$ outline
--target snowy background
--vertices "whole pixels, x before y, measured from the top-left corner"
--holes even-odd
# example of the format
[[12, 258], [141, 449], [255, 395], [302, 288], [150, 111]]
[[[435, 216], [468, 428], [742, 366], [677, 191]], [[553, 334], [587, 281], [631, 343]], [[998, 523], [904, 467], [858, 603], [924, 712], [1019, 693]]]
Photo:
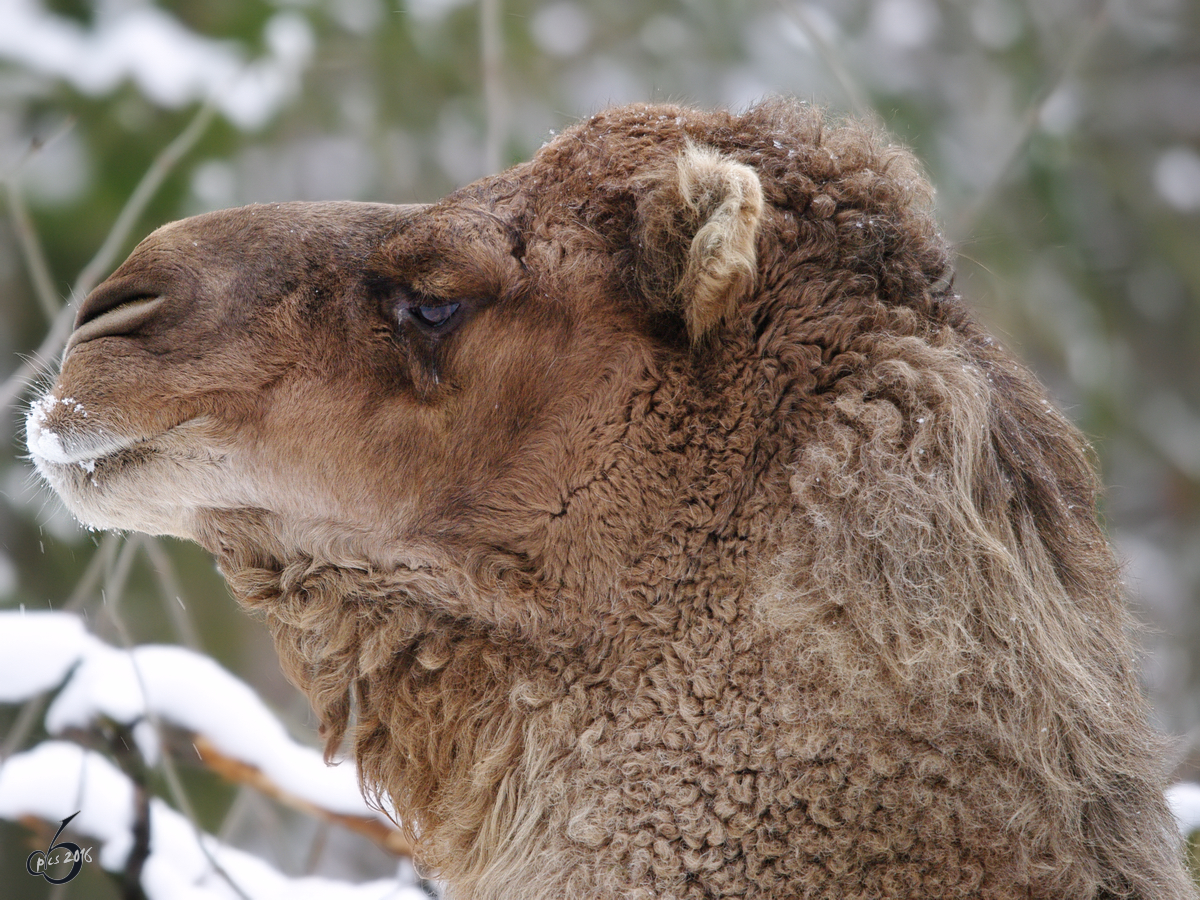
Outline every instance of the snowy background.
[[[303, 698], [285, 683], [262, 627], [238, 612], [203, 552], [178, 542], [85, 533], [34, 482], [17, 436], [45, 362], [57, 358], [75, 302], [156, 225], [184, 215], [253, 201], [339, 198], [421, 202], [527, 156], [553, 132], [608, 103], [648, 99], [737, 106], [783, 92], [874, 119], [919, 153], [937, 187], [940, 218], [960, 251], [958, 286], [1005, 342], [1031, 363], [1094, 443], [1108, 485], [1105, 512], [1139, 616], [1148, 624], [1144, 678], [1160, 726], [1177, 737], [1177, 777], [1200, 778], [1200, 5], [1190, 0], [550, 0], [0, 0], [0, 738], [0, 881], [6, 898], [120, 897], [119, 875], [136, 859], [143, 888], [154, 898], [338, 896], [408, 898], [422, 890], [385, 818], [358, 800], [350, 762], [327, 770], [313, 750], [315, 727]], [[95, 798], [65, 833], [94, 852], [76, 879], [59, 889], [22, 873], [26, 861], [87, 798]], [[151, 823], [153, 853], [137, 852], [139, 816]], [[1200, 807], [1195, 791], [1179, 790], [1180, 809]]]

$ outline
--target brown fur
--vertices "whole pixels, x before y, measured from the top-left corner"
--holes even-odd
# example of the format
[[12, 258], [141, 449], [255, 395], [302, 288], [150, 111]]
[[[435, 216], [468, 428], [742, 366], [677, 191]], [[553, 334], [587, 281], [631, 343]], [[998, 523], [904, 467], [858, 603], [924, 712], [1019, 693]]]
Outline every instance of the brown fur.
[[[30, 415], [30, 442], [41, 471], [84, 520], [193, 537], [217, 555], [236, 596], [271, 625], [286, 672], [312, 698], [331, 754], [349, 739], [368, 793], [391, 800], [457, 898], [958, 897], [1192, 897], [1163, 795], [1162, 746], [1148, 727], [1113, 559], [1096, 519], [1096, 480], [1085, 444], [1032, 378], [974, 324], [949, 286], [949, 257], [929, 211], [930, 190], [910, 156], [857, 124], [833, 125], [809, 107], [779, 102], [736, 115], [643, 105], [609, 111], [566, 131], [527, 163], [424, 208], [290, 204], [213, 213], [160, 229], [87, 303], [55, 392]], [[405, 308], [461, 304], [444, 333], [422, 327]], [[106, 311], [134, 297], [165, 300]]]

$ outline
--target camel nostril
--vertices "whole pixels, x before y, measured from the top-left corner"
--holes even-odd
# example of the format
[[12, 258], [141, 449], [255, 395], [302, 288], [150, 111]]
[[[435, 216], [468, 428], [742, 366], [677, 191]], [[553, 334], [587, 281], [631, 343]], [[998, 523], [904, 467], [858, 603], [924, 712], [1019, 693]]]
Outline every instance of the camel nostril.
[[67, 343], [66, 352], [70, 351], [74, 346], [99, 337], [128, 334], [147, 322], [165, 299], [161, 295], [118, 292], [99, 294], [95, 292], [87, 298], [77, 314], [75, 329]]
[[67, 344], [67, 351], [78, 344], [100, 337], [130, 334], [147, 322], [165, 297], [158, 279], [136, 275], [111, 277], [88, 295], [81, 304], [75, 319], [75, 329]]

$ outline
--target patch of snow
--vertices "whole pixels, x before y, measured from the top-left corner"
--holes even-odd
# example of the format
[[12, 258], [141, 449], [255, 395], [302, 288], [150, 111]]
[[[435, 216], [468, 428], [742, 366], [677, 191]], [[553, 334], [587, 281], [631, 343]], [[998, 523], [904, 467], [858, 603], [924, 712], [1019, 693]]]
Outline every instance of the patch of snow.
[[1167, 801], [1181, 833], [1185, 837], [1195, 831], [1200, 830], [1200, 785], [1188, 782], [1183, 782], [1172, 785], [1166, 791]]
[[26, 445], [34, 457], [61, 464], [80, 461], [69, 456], [62, 442], [61, 436], [47, 425], [50, 414], [58, 406], [66, 407], [68, 412], [87, 418], [88, 414], [84, 406], [72, 397], [56, 398], [52, 395], [47, 395], [31, 404], [26, 420]]
[[299, 73], [311, 57], [314, 42], [309, 24], [299, 13], [281, 12], [268, 21], [265, 33], [269, 56], [248, 64], [235, 44], [203, 37], [186, 29], [179, 21], [154, 6], [130, 6], [113, 15], [99, 17], [96, 27], [89, 30], [70, 20], [48, 12], [34, 0], [0, 0], [0, 58], [52, 77], [63, 79], [79, 90], [90, 95], [108, 94], [128, 78], [156, 105], [174, 108], [199, 100], [214, 99], [218, 107], [237, 127], [259, 128], [296, 93]]
[[109, 649], [86, 631], [80, 618], [65, 613], [41, 611], [9, 611], [0, 612], [0, 702], [13, 703], [23, 701], [60, 685], [74, 666], [90, 653]]
[[264, 28], [264, 42], [271, 52], [271, 58], [279, 63], [293, 67], [303, 67], [313, 55], [316, 43], [310, 24], [304, 16], [293, 12], [286, 12], [275, 15], [268, 20]]
[[26, 424], [26, 443], [29, 450], [35, 457], [52, 462], [63, 464], [70, 462], [59, 436], [54, 432], [38, 425], [30, 417]]
[[86, 727], [99, 715], [132, 726], [139, 749], [150, 763], [157, 759], [159, 741], [149, 718], [159, 719], [208, 738], [219, 752], [259, 769], [284, 791], [328, 810], [346, 815], [387, 819], [362, 799], [354, 765], [348, 761], [334, 767], [326, 766], [320, 752], [295, 742], [253, 690], [210, 658], [181, 647], [146, 645], [128, 651], [112, 648], [86, 632], [79, 618], [68, 613], [0, 611], [0, 702], [18, 702], [55, 687], [71, 676], [46, 712], [46, 729], [55, 735], [71, 727]]
[[67, 457], [59, 435], [46, 427], [46, 421], [52, 408], [61, 401], [51, 396], [47, 396], [33, 403], [26, 418], [26, 444], [33, 456], [59, 463], [66, 463], [70, 461]]
[[128, 778], [111, 762], [99, 754], [68, 742], [46, 741], [29, 751], [13, 755], [0, 766], [0, 816], [12, 820], [29, 814], [54, 824], [78, 811], [71, 824], [72, 829], [101, 841], [100, 864], [111, 871], [121, 869], [133, 844], [131, 830], [134, 823], [134, 789]]
[[[142, 872], [141, 885], [150, 900], [226, 900], [247, 896], [262, 900], [427, 900], [427, 895], [416, 886], [392, 878], [354, 885], [317, 877], [288, 878], [259, 858], [230, 847], [199, 831], [188, 820], [156, 797], [150, 804], [150, 852]], [[70, 826], [76, 833], [101, 841], [99, 864], [109, 871], [120, 871], [133, 846], [134, 788], [129, 779], [104, 757], [71, 743], [48, 741], [29, 751], [12, 756], [0, 766], [0, 816], [13, 820], [30, 814], [53, 824], [78, 811]]]

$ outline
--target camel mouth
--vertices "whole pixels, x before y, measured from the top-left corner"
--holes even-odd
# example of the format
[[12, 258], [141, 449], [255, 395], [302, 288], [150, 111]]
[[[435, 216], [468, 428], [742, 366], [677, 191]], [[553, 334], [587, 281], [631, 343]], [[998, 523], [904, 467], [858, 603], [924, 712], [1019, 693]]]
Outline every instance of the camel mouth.
[[58, 467], [78, 466], [91, 474], [98, 463], [146, 442], [144, 438], [117, 434], [97, 423], [89, 422], [89, 411], [72, 397], [57, 398], [49, 395], [33, 403], [25, 420], [26, 444], [33, 462], [43, 472]]
[[75, 347], [93, 339], [130, 333], [146, 323], [167, 298], [159, 295], [130, 298], [82, 322], [71, 335], [64, 350], [64, 358]]
[[167, 483], [179, 483], [186, 465], [171, 465], [181, 462], [177, 440], [170, 438], [179, 425], [149, 434], [129, 433], [129, 426], [119, 419], [107, 421], [102, 409], [89, 410], [86, 405], [69, 396], [59, 397], [50, 394], [33, 404], [25, 420], [28, 457], [40, 479], [61, 497], [69, 511], [87, 528], [134, 530], [148, 533], [187, 536], [186, 515], [174, 491], [163, 489]]

